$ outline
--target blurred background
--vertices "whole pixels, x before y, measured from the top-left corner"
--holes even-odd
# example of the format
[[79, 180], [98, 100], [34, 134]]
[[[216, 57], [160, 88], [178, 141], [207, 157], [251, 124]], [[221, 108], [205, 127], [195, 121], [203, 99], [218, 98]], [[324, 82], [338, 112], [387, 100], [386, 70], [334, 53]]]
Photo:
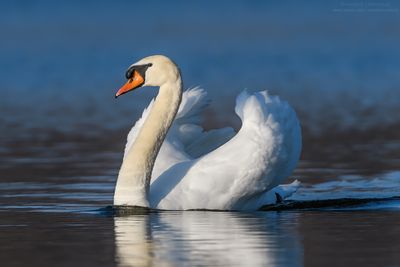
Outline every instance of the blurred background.
[[[185, 87], [201, 86], [207, 90], [213, 101], [204, 116], [204, 126], [208, 128], [232, 125], [238, 130], [240, 123], [233, 110], [236, 95], [245, 88], [251, 91], [266, 89], [286, 100], [296, 109], [302, 125], [304, 139], [302, 160], [295, 176], [301, 179], [331, 179], [343, 173], [369, 175], [399, 169], [400, 131], [400, 15], [398, 2], [394, 1], [182, 1], [60, 1], [41, 0], [37, 1], [0, 1], [0, 86], [1, 168], [10, 181], [29, 180], [33, 177], [73, 177], [72, 173], [93, 172], [93, 176], [110, 172], [110, 180], [114, 181], [120, 162], [127, 132], [157, 92], [154, 88], [141, 89], [116, 100], [113, 95], [124, 82], [124, 72], [130, 64], [148, 55], [163, 54], [173, 59], [181, 68]], [[105, 169], [97, 167], [102, 162]]]

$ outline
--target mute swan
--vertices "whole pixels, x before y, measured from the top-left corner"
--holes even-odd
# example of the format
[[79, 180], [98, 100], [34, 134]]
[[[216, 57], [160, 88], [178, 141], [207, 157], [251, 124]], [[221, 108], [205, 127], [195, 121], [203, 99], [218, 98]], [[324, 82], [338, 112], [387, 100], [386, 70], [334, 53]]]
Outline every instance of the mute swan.
[[116, 185], [114, 199], [114, 206], [137, 206], [173, 210], [195, 209], [246, 210], [254, 210], [266, 204], [271, 204], [292, 194], [298, 187], [297, 180], [290, 185], [278, 186], [283, 180], [289, 176], [296, 165], [301, 151], [301, 135], [299, 122], [293, 109], [285, 102], [274, 96], [269, 96], [266, 91], [250, 94], [244, 91], [237, 97], [235, 111], [242, 121], [242, 126], [236, 135], [230, 127], [205, 132], [199, 124], [199, 114], [209, 102], [203, 89], [196, 88], [182, 92], [182, 81], [179, 68], [173, 61], [163, 55], [153, 55], [145, 58], [131, 65], [126, 72], [127, 83], [118, 90], [116, 97], [143, 86], [159, 86], [158, 95], [143, 112], [142, 116], [130, 131]]

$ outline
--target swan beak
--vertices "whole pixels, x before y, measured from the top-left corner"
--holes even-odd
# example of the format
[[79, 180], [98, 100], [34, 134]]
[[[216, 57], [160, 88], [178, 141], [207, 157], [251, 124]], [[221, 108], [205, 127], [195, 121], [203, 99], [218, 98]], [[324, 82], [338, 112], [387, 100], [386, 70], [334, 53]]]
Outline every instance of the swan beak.
[[118, 91], [115, 96], [116, 99], [117, 97], [143, 85], [144, 83], [144, 78], [140, 75], [138, 71], [135, 70], [132, 76], [125, 85], [122, 86]]

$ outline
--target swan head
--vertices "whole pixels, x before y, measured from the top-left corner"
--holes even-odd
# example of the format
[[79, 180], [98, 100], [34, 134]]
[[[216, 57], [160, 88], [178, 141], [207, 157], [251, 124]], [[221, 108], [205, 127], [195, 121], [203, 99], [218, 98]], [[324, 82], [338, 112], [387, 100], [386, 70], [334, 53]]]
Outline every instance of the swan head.
[[126, 72], [125, 76], [128, 81], [118, 91], [114, 97], [117, 97], [128, 92], [140, 87], [149, 86], [156, 86], [160, 87], [165, 84], [169, 83], [180, 82], [180, 72], [178, 67], [172, 60], [165, 56], [161, 55], [154, 55], [142, 59], [135, 63], [130, 66]]

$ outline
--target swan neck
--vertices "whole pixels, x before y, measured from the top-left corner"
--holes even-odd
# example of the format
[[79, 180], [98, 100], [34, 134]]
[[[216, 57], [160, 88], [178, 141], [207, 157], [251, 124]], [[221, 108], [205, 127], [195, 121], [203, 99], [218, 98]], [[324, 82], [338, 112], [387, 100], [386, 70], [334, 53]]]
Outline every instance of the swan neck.
[[148, 194], [153, 166], [161, 146], [172, 123], [176, 115], [181, 101], [182, 93], [182, 83], [180, 77], [176, 81], [163, 84], [160, 88], [151, 110], [130, 150], [127, 153], [124, 159], [119, 173], [114, 196], [114, 205], [124, 205], [149, 207]]

